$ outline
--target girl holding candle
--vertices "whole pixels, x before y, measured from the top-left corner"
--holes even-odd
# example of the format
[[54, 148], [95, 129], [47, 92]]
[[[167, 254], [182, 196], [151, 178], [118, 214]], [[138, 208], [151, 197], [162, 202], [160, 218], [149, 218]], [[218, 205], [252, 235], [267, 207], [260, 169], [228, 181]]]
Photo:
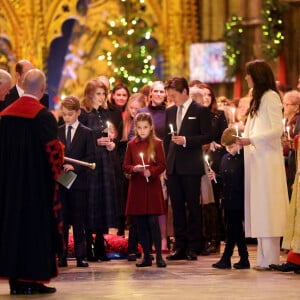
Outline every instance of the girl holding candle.
[[126, 215], [130, 216], [134, 216], [136, 221], [140, 240], [144, 251], [144, 256], [141, 262], [136, 264], [137, 267], [145, 267], [153, 265], [150, 253], [150, 241], [148, 228], [150, 228], [156, 252], [156, 263], [157, 267], [166, 267], [166, 264], [162, 257], [161, 248], [161, 233], [158, 218], [159, 215], [165, 214], [165, 207], [160, 177], [166, 167], [165, 158], [162, 141], [155, 136], [154, 131], [152, 118], [149, 113], [138, 113], [134, 119], [135, 129], [135, 138], [128, 143], [123, 165], [123, 169], [130, 177], [126, 209]]

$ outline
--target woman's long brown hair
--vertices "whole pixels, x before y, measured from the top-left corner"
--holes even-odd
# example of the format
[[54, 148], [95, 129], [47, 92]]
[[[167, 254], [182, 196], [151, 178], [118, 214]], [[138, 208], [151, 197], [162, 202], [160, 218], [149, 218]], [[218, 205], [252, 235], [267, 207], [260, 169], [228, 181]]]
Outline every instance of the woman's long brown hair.
[[263, 94], [268, 90], [272, 90], [276, 92], [280, 96], [277, 89], [275, 80], [274, 75], [270, 66], [263, 60], [254, 60], [246, 63], [246, 73], [251, 76], [253, 83], [252, 98], [249, 109], [247, 115], [248, 113], [252, 117], [257, 114], [261, 101]]

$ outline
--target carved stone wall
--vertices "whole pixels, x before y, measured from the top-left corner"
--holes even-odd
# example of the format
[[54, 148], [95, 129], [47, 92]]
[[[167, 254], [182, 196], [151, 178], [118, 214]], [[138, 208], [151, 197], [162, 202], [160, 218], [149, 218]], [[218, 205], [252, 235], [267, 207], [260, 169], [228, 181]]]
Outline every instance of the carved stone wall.
[[[76, 66], [77, 79], [72, 84], [75, 92], [82, 90], [83, 84], [92, 77], [108, 72], [106, 64], [98, 60], [98, 56], [107, 45], [104, 34], [104, 23], [113, 15], [119, 13], [119, 0], [90, 0], [86, 15], [79, 15], [76, 9], [76, 0], [0, 0], [0, 47], [3, 39], [7, 42], [6, 48], [11, 51], [9, 64], [13, 64], [13, 56], [17, 60], [24, 58], [32, 60], [37, 67], [44, 69], [50, 46], [53, 40], [61, 35], [62, 25], [68, 18], [74, 18], [78, 21], [75, 27], [75, 37], [72, 41], [72, 51], [80, 54], [83, 64]], [[164, 60], [164, 79], [169, 76], [181, 75], [189, 78], [189, 45], [194, 42], [222, 40], [224, 24], [233, 13], [245, 18], [245, 32], [247, 36], [246, 43], [242, 49], [244, 61], [260, 56], [261, 30], [260, 17], [262, 0], [224, 0], [220, 1], [206, 0], [144, 0], [147, 8], [143, 16], [146, 22], [156, 24], [153, 34], [157, 40]], [[300, 0], [282, 0], [290, 3], [292, 7], [285, 19], [287, 31], [284, 50], [287, 68], [287, 79], [294, 87], [300, 71], [300, 35], [299, 31], [300, 7]], [[222, 84], [216, 87], [220, 93], [230, 95], [233, 86]], [[2, 63], [2, 57], [0, 52], [0, 63]]]

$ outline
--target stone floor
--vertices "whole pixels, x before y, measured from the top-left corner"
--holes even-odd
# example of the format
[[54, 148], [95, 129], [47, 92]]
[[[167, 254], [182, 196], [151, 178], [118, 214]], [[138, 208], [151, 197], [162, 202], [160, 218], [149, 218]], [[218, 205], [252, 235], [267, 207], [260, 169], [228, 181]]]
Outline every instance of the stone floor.
[[[0, 280], [0, 299], [33, 299], [66, 300], [92, 300], [96, 299], [119, 300], [135, 299], [152, 300], [176, 299], [185, 300], [199, 299], [204, 300], [225, 299], [279, 299], [300, 299], [300, 275], [292, 273], [282, 273], [274, 271], [259, 272], [252, 269], [246, 270], [219, 270], [212, 268], [211, 264], [218, 260], [219, 255], [211, 255], [209, 256], [199, 256], [197, 261], [178, 261], [168, 262], [167, 268], [162, 269], [155, 266], [139, 269], [135, 267], [135, 262], [129, 262], [125, 260], [112, 260], [108, 262], [102, 262], [90, 263], [90, 268], [76, 268], [76, 261], [69, 261], [69, 267], [60, 269], [60, 275], [49, 285], [57, 287], [57, 293], [49, 295], [19, 296], [10, 296], [7, 282]], [[250, 259], [253, 267], [255, 265], [256, 245], [249, 245]], [[231, 262], [239, 261], [236, 251]], [[285, 262], [286, 254], [282, 253], [281, 261]]]

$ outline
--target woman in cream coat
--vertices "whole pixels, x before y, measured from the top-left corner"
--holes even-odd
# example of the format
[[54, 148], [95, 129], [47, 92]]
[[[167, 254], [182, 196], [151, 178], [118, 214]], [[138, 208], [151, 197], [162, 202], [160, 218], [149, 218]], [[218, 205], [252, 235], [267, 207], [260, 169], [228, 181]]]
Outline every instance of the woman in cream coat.
[[245, 227], [246, 237], [256, 237], [258, 241], [257, 252], [257, 266], [253, 269], [260, 270], [268, 270], [270, 264], [278, 264], [280, 256], [280, 237], [283, 236], [286, 224], [286, 220], [288, 204], [288, 197], [281, 139], [283, 131], [282, 122], [282, 104], [276, 86], [273, 73], [269, 65], [262, 60], [254, 60], [246, 64], [246, 79], [248, 87], [252, 89], [252, 97], [245, 129], [245, 137], [239, 139], [240, 145], [244, 146], [245, 168]]

